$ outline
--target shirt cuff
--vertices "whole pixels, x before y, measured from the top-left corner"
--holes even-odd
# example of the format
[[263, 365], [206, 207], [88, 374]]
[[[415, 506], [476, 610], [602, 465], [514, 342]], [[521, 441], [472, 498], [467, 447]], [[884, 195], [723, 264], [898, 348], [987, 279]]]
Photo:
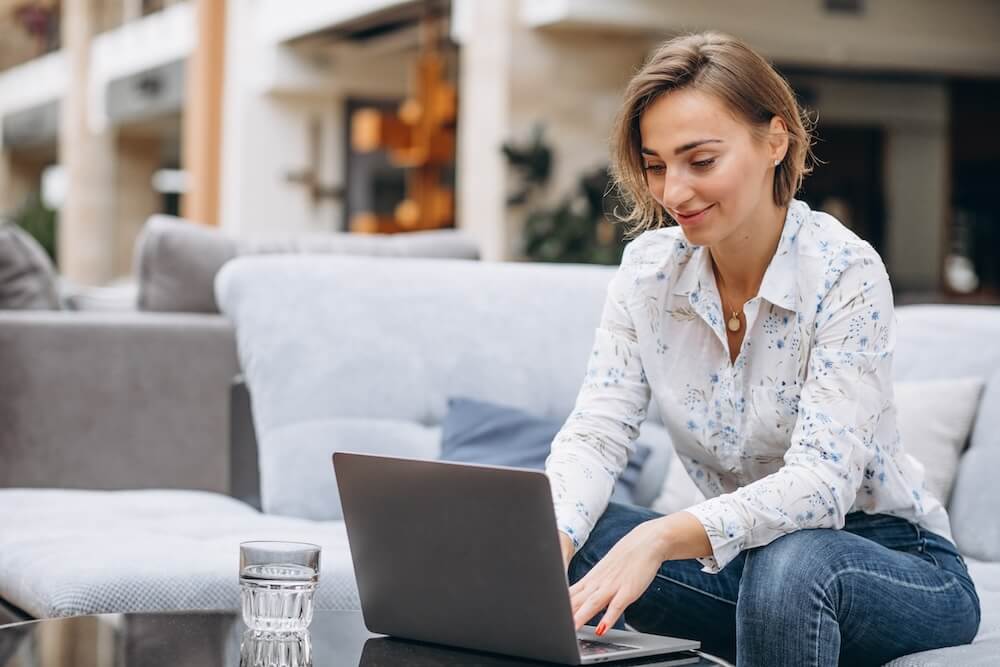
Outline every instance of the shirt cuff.
[[745, 527], [733, 510], [730, 500], [721, 496], [706, 500], [685, 510], [700, 521], [709, 538], [713, 552], [711, 556], [695, 558], [703, 565], [702, 572], [717, 574], [730, 562], [740, 554], [746, 541]]
[[575, 513], [564, 515], [557, 511], [557, 528], [568, 535], [572, 540], [574, 545], [574, 554], [585, 543], [591, 528], [582, 517]]

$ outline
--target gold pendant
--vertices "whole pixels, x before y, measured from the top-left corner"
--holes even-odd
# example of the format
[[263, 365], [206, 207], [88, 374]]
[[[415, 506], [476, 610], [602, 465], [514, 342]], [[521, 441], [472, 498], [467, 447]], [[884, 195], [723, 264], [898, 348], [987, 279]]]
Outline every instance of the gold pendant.
[[732, 317], [728, 321], [728, 327], [730, 331], [735, 332], [739, 331], [741, 323], [734, 310]]

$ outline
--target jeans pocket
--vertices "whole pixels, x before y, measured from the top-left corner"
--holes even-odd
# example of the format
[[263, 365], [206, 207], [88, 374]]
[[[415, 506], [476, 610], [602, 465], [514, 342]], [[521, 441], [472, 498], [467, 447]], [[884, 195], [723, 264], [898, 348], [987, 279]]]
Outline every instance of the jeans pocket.
[[922, 532], [917, 524], [902, 518], [884, 514], [877, 514], [871, 515], [860, 512], [856, 512], [848, 515], [845, 524], [844, 529], [875, 542], [891, 550], [909, 553], [920, 556], [926, 551], [926, 542]]

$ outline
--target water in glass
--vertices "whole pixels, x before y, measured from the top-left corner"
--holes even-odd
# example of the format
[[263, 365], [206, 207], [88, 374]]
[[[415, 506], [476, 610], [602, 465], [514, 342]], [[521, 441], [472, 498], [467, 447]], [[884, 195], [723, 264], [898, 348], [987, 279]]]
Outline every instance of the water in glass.
[[253, 542], [241, 544], [240, 582], [242, 615], [245, 623], [250, 630], [277, 632], [298, 632], [306, 629], [312, 620], [313, 610], [313, 595], [319, 579], [319, 546], [306, 544], [274, 542]]

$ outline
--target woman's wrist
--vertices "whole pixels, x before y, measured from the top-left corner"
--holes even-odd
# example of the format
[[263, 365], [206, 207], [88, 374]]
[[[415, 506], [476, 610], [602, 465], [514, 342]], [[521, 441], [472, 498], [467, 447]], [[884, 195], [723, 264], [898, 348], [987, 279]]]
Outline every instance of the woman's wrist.
[[711, 543], [701, 523], [692, 513], [680, 511], [654, 520], [657, 524], [657, 553], [662, 561], [704, 557], [713, 555]]
[[563, 556], [564, 563], [567, 567], [575, 552], [575, 546], [570, 536], [559, 529], [558, 534], [560, 542], [561, 552]]

